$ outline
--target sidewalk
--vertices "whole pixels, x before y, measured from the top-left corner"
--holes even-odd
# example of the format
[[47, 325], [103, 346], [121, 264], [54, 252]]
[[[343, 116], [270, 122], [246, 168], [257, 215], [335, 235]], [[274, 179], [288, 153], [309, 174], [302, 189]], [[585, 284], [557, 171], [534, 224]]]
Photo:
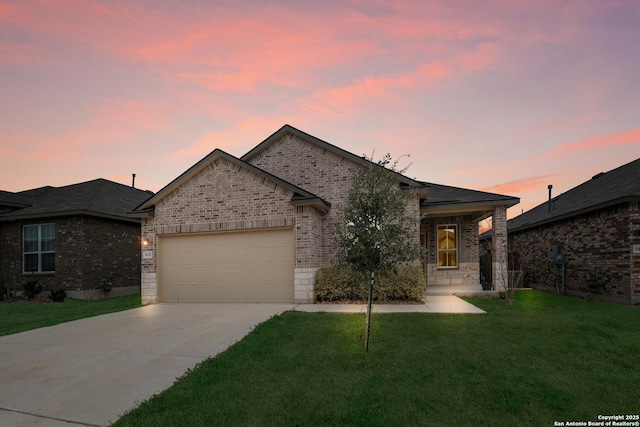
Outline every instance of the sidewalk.
[[[486, 313], [483, 310], [453, 295], [427, 295], [424, 300], [424, 304], [373, 304], [373, 313], [450, 313], [475, 314]], [[309, 312], [353, 313], [366, 313], [366, 304], [300, 304], [293, 309], [294, 311]]]

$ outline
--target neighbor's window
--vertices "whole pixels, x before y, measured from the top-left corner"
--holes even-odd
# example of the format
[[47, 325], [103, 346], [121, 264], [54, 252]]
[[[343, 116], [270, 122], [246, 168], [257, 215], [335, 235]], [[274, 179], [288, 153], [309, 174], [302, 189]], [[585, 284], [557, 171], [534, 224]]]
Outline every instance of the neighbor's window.
[[39, 225], [25, 225], [23, 231], [23, 268], [24, 272], [55, 272], [55, 224], [41, 224]]
[[457, 232], [457, 225], [439, 225], [437, 228], [438, 265], [439, 268], [451, 268], [458, 267]]

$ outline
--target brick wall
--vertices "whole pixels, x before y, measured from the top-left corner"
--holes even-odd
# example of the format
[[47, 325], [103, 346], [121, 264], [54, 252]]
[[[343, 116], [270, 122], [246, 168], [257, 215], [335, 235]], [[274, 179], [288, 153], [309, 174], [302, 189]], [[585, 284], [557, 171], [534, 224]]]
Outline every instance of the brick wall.
[[[427, 265], [427, 284], [444, 285], [477, 285], [481, 282], [479, 278], [478, 241], [478, 225], [471, 216], [467, 215], [455, 216], [428, 217], [422, 220], [421, 231], [426, 233]], [[453, 224], [458, 226], [458, 269], [439, 269], [437, 257], [437, 226]]]
[[[518, 268], [525, 271], [525, 285], [553, 291], [561, 287], [561, 268], [551, 262], [552, 246], [558, 245], [566, 257], [565, 288], [568, 294], [590, 297], [596, 299], [635, 304], [640, 303], [640, 255], [632, 253], [632, 245], [640, 243], [640, 214], [637, 202], [618, 205], [568, 219], [522, 231], [509, 234], [510, 250], [518, 261]], [[588, 279], [596, 274], [597, 267], [597, 282], [590, 288]]]
[[[156, 253], [156, 235], [184, 233], [226, 231], [289, 226], [293, 226], [295, 219], [294, 206], [291, 205], [292, 192], [223, 158], [219, 158], [166, 197], [158, 202], [155, 208], [155, 216], [151, 218], [144, 218], [142, 222], [142, 234], [149, 242], [148, 249]], [[143, 272], [156, 273], [156, 256], [151, 259], [144, 259], [142, 263]]]
[[281, 227], [294, 227], [295, 253], [300, 256], [301, 267], [313, 267], [317, 261], [313, 256], [312, 245], [319, 245], [316, 229], [320, 227], [319, 213], [313, 208], [301, 206], [297, 207], [290, 204], [293, 194], [290, 190], [233, 163], [223, 158], [219, 158], [213, 162], [162, 200], [156, 204], [154, 218], [144, 218], [142, 222], [142, 236], [150, 242], [147, 248], [153, 252], [152, 259], [142, 259], [142, 295], [143, 303], [157, 303], [157, 235], [242, 230]]
[[113, 288], [135, 287], [140, 285], [140, 224], [85, 216], [71, 216], [46, 219], [4, 222], [0, 224], [0, 280], [14, 290], [22, 290], [22, 286], [31, 276], [22, 273], [22, 234], [24, 225], [54, 223], [56, 228], [56, 273], [35, 274], [40, 283], [48, 287], [63, 287], [68, 291], [83, 291], [100, 288], [101, 279], [111, 277]]
[[292, 135], [285, 135], [280, 140], [276, 141], [258, 155], [249, 160], [251, 164], [279, 177], [316, 195], [331, 203], [331, 210], [322, 216], [322, 265], [334, 261], [334, 256], [332, 236], [335, 228], [338, 224], [338, 215], [345, 201], [355, 173], [361, 166], [339, 155]]

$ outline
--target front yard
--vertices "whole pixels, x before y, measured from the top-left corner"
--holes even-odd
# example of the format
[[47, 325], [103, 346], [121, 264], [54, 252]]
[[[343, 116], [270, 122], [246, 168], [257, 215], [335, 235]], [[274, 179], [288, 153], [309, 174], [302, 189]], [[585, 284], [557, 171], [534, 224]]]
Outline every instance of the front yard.
[[373, 316], [370, 353], [364, 353], [362, 342], [364, 315], [287, 312], [260, 325], [246, 338], [218, 356], [203, 363], [167, 390], [120, 419], [115, 426], [272, 425], [355, 425], [372, 426], [443, 425], [510, 425], [553, 426], [555, 421], [598, 421], [598, 415], [638, 414], [640, 410], [640, 308], [593, 302], [534, 291], [523, 291], [518, 294], [514, 306], [499, 300], [468, 298], [470, 302], [487, 311], [486, 315], [385, 314]]
[[38, 301], [34, 302], [19, 301], [15, 302], [0, 302], [0, 336], [12, 334], [46, 326], [50, 326], [69, 321], [128, 309], [141, 306], [140, 294], [130, 296], [94, 301], [67, 299], [63, 303]]

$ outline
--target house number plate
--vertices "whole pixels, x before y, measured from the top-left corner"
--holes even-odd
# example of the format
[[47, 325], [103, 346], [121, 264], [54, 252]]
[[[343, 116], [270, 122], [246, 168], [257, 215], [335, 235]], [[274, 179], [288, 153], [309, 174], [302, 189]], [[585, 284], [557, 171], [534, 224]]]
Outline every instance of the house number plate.
[[636, 244], [638, 245], [633, 245], [633, 251], [632, 249], [633, 254], [640, 254], [640, 244]]
[[145, 251], [143, 251], [142, 254], [143, 259], [153, 259], [153, 251], [149, 250]]

